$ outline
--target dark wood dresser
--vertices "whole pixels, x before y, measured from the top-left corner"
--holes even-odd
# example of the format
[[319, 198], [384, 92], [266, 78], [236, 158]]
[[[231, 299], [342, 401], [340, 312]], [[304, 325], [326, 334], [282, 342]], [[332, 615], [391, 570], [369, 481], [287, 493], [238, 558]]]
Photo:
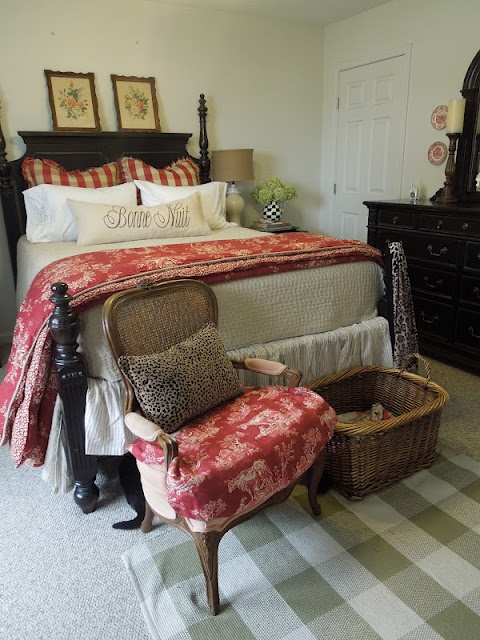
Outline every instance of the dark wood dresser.
[[480, 370], [480, 206], [433, 205], [430, 201], [418, 201], [417, 205], [406, 200], [382, 202], [364, 202], [369, 209], [368, 230], [368, 243], [382, 250], [389, 241], [401, 241], [406, 255], [413, 296], [421, 353], [479, 374]]

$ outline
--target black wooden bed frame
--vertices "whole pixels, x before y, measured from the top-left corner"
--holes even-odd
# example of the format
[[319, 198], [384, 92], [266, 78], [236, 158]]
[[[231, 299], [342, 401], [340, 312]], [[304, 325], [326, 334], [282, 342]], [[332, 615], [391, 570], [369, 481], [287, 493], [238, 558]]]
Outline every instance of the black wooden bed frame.
[[[12, 161], [7, 161], [5, 140], [0, 124], [0, 200], [2, 207], [13, 273], [16, 281], [16, 261], [17, 241], [25, 233], [26, 215], [22, 193], [27, 187], [21, 169], [23, 158], [30, 157], [54, 160], [68, 170], [78, 169], [83, 170], [117, 160], [124, 156], [132, 156], [158, 168], [165, 167], [181, 157], [192, 157], [185, 149], [191, 133], [96, 132], [19, 132], [26, 145], [24, 156]], [[87, 373], [82, 355], [78, 353], [77, 339], [79, 331], [76, 314], [71, 310], [67, 284], [62, 282], [52, 283], [52, 295], [50, 299], [54, 305], [49, 324], [54, 343], [54, 358], [59, 380], [59, 392], [63, 405], [63, 423], [67, 456], [74, 483], [74, 500], [85, 514], [95, 510], [99, 496], [99, 489], [95, 483], [98, 467], [98, 457], [85, 454], [85, 440], [84, 417], [87, 386]], [[207, 111], [205, 96], [201, 93], [198, 106], [199, 126], [199, 158], [193, 158], [199, 165], [201, 183], [210, 182], [210, 164], [206, 126]]]

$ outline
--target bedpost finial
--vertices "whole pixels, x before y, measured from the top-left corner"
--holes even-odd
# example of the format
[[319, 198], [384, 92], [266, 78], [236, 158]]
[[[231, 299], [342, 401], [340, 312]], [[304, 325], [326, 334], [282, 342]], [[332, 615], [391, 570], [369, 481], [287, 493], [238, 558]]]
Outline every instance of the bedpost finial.
[[62, 282], [56, 282], [51, 285], [51, 291], [55, 293], [65, 294], [66, 293], [68, 289], [68, 285], [66, 283]]
[[204, 93], [200, 94], [198, 111], [201, 117], [205, 118], [207, 113], [208, 109], [206, 106], [206, 101]]
[[[10, 181], [10, 177], [11, 169], [10, 165], [6, 158], [6, 142], [3, 133], [1, 125], [1, 118], [0, 120], [0, 188], [4, 188], [6, 189], [12, 186]], [[2, 104], [0, 100], [0, 117], [1, 115], [1, 108]]]

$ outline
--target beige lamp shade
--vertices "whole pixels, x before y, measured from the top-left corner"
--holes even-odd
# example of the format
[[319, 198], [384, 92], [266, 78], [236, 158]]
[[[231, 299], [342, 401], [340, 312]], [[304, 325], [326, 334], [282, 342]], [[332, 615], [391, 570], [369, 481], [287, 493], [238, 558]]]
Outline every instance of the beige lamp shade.
[[240, 225], [245, 202], [240, 192], [234, 182], [248, 181], [254, 179], [253, 168], [253, 149], [235, 149], [233, 150], [220, 150], [212, 151], [212, 177], [214, 181], [227, 182], [228, 184], [226, 196], [226, 212], [228, 221]]
[[212, 176], [214, 181], [229, 182], [254, 180], [253, 165], [253, 149], [234, 149], [232, 150], [216, 150], [212, 151]]

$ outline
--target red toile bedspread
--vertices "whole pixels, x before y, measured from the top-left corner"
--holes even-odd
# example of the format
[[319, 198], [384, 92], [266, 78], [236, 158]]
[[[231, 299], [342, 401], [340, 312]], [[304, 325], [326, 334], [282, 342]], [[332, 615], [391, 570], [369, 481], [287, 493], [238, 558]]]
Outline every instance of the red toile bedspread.
[[157, 247], [147, 247], [91, 252], [52, 262], [37, 275], [19, 312], [15, 328], [11, 354], [7, 366], [5, 379], [0, 387], [0, 444], [10, 443], [12, 459], [17, 466], [25, 462], [33, 466], [43, 465], [48, 440], [57, 386], [52, 357], [52, 340], [49, 332], [48, 321], [53, 308], [50, 299], [52, 282], [67, 281], [72, 299], [71, 306], [78, 312], [100, 303], [114, 292], [135, 286], [144, 279], [154, 282], [187, 277], [196, 278], [210, 284], [220, 281], [356, 261], [372, 260], [381, 263], [381, 253], [376, 249], [356, 240], [343, 240], [307, 233], [288, 233], [245, 239], [199, 242]]

